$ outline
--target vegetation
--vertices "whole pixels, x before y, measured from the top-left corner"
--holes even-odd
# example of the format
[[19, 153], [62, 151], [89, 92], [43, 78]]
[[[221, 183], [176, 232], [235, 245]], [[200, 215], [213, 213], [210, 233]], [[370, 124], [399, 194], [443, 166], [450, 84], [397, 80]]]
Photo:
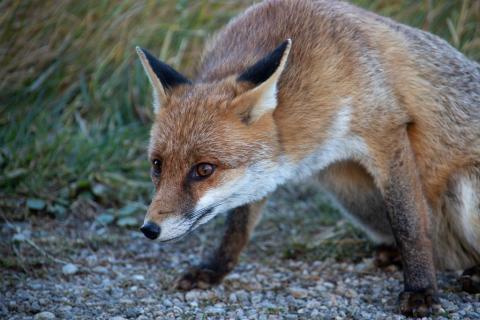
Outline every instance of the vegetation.
[[[115, 216], [128, 215], [148, 202], [151, 189], [146, 151], [149, 126], [152, 119], [150, 89], [134, 51], [136, 45], [148, 48], [162, 59], [188, 75], [193, 73], [205, 39], [215, 30], [253, 1], [187, 0], [134, 0], [111, 1], [103, 0], [21, 1], [5, 0], [0, 5], [0, 135], [0, 209], [14, 219], [24, 219], [28, 212], [38, 211], [63, 216], [76, 200], [87, 201], [100, 211], [110, 208], [123, 208]], [[480, 2], [473, 0], [356, 0], [357, 4], [400, 21], [440, 35], [473, 59], [480, 59]], [[103, 217], [105, 224], [112, 221], [111, 211], [105, 211]], [[131, 221], [125, 220], [120, 224], [129, 225]]]

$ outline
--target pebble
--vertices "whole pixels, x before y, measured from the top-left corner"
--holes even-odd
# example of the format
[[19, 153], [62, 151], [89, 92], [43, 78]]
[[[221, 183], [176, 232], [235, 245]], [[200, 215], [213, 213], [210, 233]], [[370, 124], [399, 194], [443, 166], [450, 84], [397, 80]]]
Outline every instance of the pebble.
[[12, 241], [15, 242], [23, 242], [27, 240], [28, 238], [28, 236], [23, 233], [19, 233], [15, 234], [12, 238]]
[[308, 295], [308, 291], [304, 289], [297, 287], [290, 287], [288, 290], [289, 293], [295, 298], [302, 299], [307, 297]]
[[41, 308], [38, 302], [34, 301], [34, 302], [27, 306], [27, 310], [28, 308], [30, 312], [33, 313], [39, 312], [41, 309]]
[[185, 300], [188, 301], [194, 301], [199, 299], [200, 297], [200, 292], [197, 290], [193, 290], [188, 292], [185, 294]]
[[167, 307], [169, 307], [173, 306], [173, 305], [172, 301], [168, 299], [164, 299], [163, 301], [163, 305]]
[[125, 305], [134, 305], [135, 301], [134, 303], [134, 300], [127, 298], [123, 298], [119, 300], [119, 303]]
[[70, 263], [63, 265], [62, 270], [63, 274], [68, 275], [72, 275], [78, 272], [78, 267], [75, 265]]
[[104, 274], [105, 274], [109, 273], [109, 269], [105, 267], [101, 266], [97, 266], [92, 269], [92, 270], [97, 273]]
[[234, 304], [235, 303], [239, 302], [238, 301], [236, 294], [232, 292], [229, 296], [229, 302]]
[[56, 317], [52, 312], [46, 311], [41, 312], [36, 314], [35, 313], [34, 320], [48, 320], [55, 319]]
[[34, 290], [40, 290], [42, 288], [42, 284], [38, 283], [30, 283], [29, 282], [28, 287]]
[[236, 295], [239, 301], [243, 303], [248, 303], [249, 301], [249, 296], [247, 292], [242, 290], [236, 293]]
[[125, 316], [128, 318], [133, 318], [137, 317], [143, 313], [143, 310], [141, 308], [137, 307], [130, 307], [132, 308], [128, 308], [125, 312]]
[[456, 305], [451, 302], [447, 300], [444, 300], [443, 303], [443, 307], [446, 311], [450, 313], [451, 312], [458, 310], [458, 307]]
[[320, 308], [322, 305], [319, 301], [315, 300], [309, 300], [308, 302], [307, 300], [306, 306], [307, 308], [312, 309]]
[[213, 306], [208, 306], [210, 307], [206, 307], [204, 311], [208, 314], [221, 314], [225, 313], [225, 309], [221, 307]]
[[133, 275], [132, 278], [133, 280], [140, 281], [144, 281], [145, 279], [145, 277], [144, 276], [140, 274], [135, 274], [137, 275]]

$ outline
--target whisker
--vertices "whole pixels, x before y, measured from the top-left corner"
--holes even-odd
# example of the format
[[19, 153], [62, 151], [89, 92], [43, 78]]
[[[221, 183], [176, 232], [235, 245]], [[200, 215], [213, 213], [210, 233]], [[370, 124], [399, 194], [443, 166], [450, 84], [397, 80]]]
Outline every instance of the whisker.
[[[170, 239], [169, 239], [164, 242], [168, 242], [180, 239], [189, 234], [195, 229], [202, 218], [213, 211], [213, 209], [234, 199], [240, 198], [239, 195], [232, 194], [228, 199], [221, 200], [214, 203], [204, 208], [197, 210], [192, 210], [186, 213], [186, 218], [184, 218], [181, 224], [182, 225], [186, 224], [193, 220], [193, 223], [190, 224], [186, 232], [180, 236]], [[254, 197], [253, 193], [252, 195], [247, 195], [245, 196], [250, 196]], [[245, 195], [240, 195], [244, 197]]]
[[192, 210], [186, 213], [186, 220], [190, 220], [194, 219], [205, 212], [206, 211], [211, 210], [223, 204], [230, 200], [228, 199], [226, 200], [221, 200], [214, 203], [209, 206], [206, 207], [198, 210]]

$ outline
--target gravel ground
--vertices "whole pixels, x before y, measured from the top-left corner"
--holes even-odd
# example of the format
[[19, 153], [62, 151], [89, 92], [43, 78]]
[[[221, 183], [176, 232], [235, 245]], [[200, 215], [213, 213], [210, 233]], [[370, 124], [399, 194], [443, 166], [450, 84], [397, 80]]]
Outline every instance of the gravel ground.
[[[222, 218], [218, 219], [177, 243], [165, 244], [148, 241], [137, 231], [96, 225], [88, 215], [74, 214], [64, 222], [42, 217], [34, 217], [28, 221], [1, 225], [2, 247], [0, 319], [225, 319], [405, 319], [395, 312], [397, 295], [401, 290], [402, 273], [394, 267], [383, 270], [376, 269], [371, 260], [372, 251], [365, 239], [357, 236], [345, 237], [344, 234], [352, 234], [351, 227], [341, 221], [332, 221], [318, 216], [318, 210], [330, 210], [321, 194], [313, 194], [313, 200], [304, 200], [312, 191], [291, 192], [283, 190], [279, 194], [283, 200], [270, 202], [265, 217], [237, 268], [219, 286], [209, 290], [197, 290], [184, 293], [175, 291], [173, 287], [176, 278], [190, 265], [199, 262], [201, 257], [210, 251], [221, 231]], [[480, 319], [480, 295], [470, 295], [459, 291], [456, 273], [440, 273], [439, 280], [441, 309], [436, 319]], [[346, 243], [361, 244], [348, 251], [338, 249]], [[333, 247], [324, 245], [326, 238], [332, 239]], [[311, 218], [322, 222], [313, 229]], [[23, 231], [20, 235], [12, 230], [12, 224]], [[287, 205], [293, 201], [297, 206]], [[304, 215], [299, 218], [298, 211]]]

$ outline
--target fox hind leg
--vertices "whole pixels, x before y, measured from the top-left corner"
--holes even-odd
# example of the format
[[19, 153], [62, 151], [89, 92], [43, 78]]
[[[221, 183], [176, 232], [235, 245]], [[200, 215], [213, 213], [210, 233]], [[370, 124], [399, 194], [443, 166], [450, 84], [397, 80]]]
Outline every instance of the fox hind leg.
[[[480, 169], [476, 169], [469, 178], [470, 184], [463, 183], [471, 188], [463, 187], [469, 191], [463, 190], [464, 200], [464, 206], [463, 218], [466, 222], [464, 228], [466, 232], [465, 233], [471, 245], [474, 249], [477, 262], [480, 255], [479, 249], [480, 233], [480, 196], [477, 195], [480, 191]], [[480, 293], [480, 264], [465, 270], [459, 280], [462, 287], [462, 290], [473, 294]]]
[[[449, 191], [445, 198], [445, 203], [443, 213], [443, 219], [439, 221], [437, 234], [442, 236], [436, 241], [443, 247], [438, 250], [443, 253], [443, 259], [438, 259], [445, 264], [441, 266], [446, 269], [454, 269], [467, 268], [459, 279], [459, 282], [463, 290], [469, 293], [480, 293], [480, 168], [477, 167], [460, 172], [451, 179], [449, 186]], [[444, 258], [448, 255], [448, 259]]]
[[209, 259], [206, 260], [199, 265], [191, 268], [185, 273], [181, 277], [178, 281], [177, 288], [181, 290], [191, 290], [197, 288], [202, 289], [206, 289], [221, 282], [224, 277], [234, 268], [238, 261], [241, 251], [246, 245], [251, 234], [259, 219], [265, 199], [261, 201], [236, 208], [229, 213], [226, 230], [220, 245]]

